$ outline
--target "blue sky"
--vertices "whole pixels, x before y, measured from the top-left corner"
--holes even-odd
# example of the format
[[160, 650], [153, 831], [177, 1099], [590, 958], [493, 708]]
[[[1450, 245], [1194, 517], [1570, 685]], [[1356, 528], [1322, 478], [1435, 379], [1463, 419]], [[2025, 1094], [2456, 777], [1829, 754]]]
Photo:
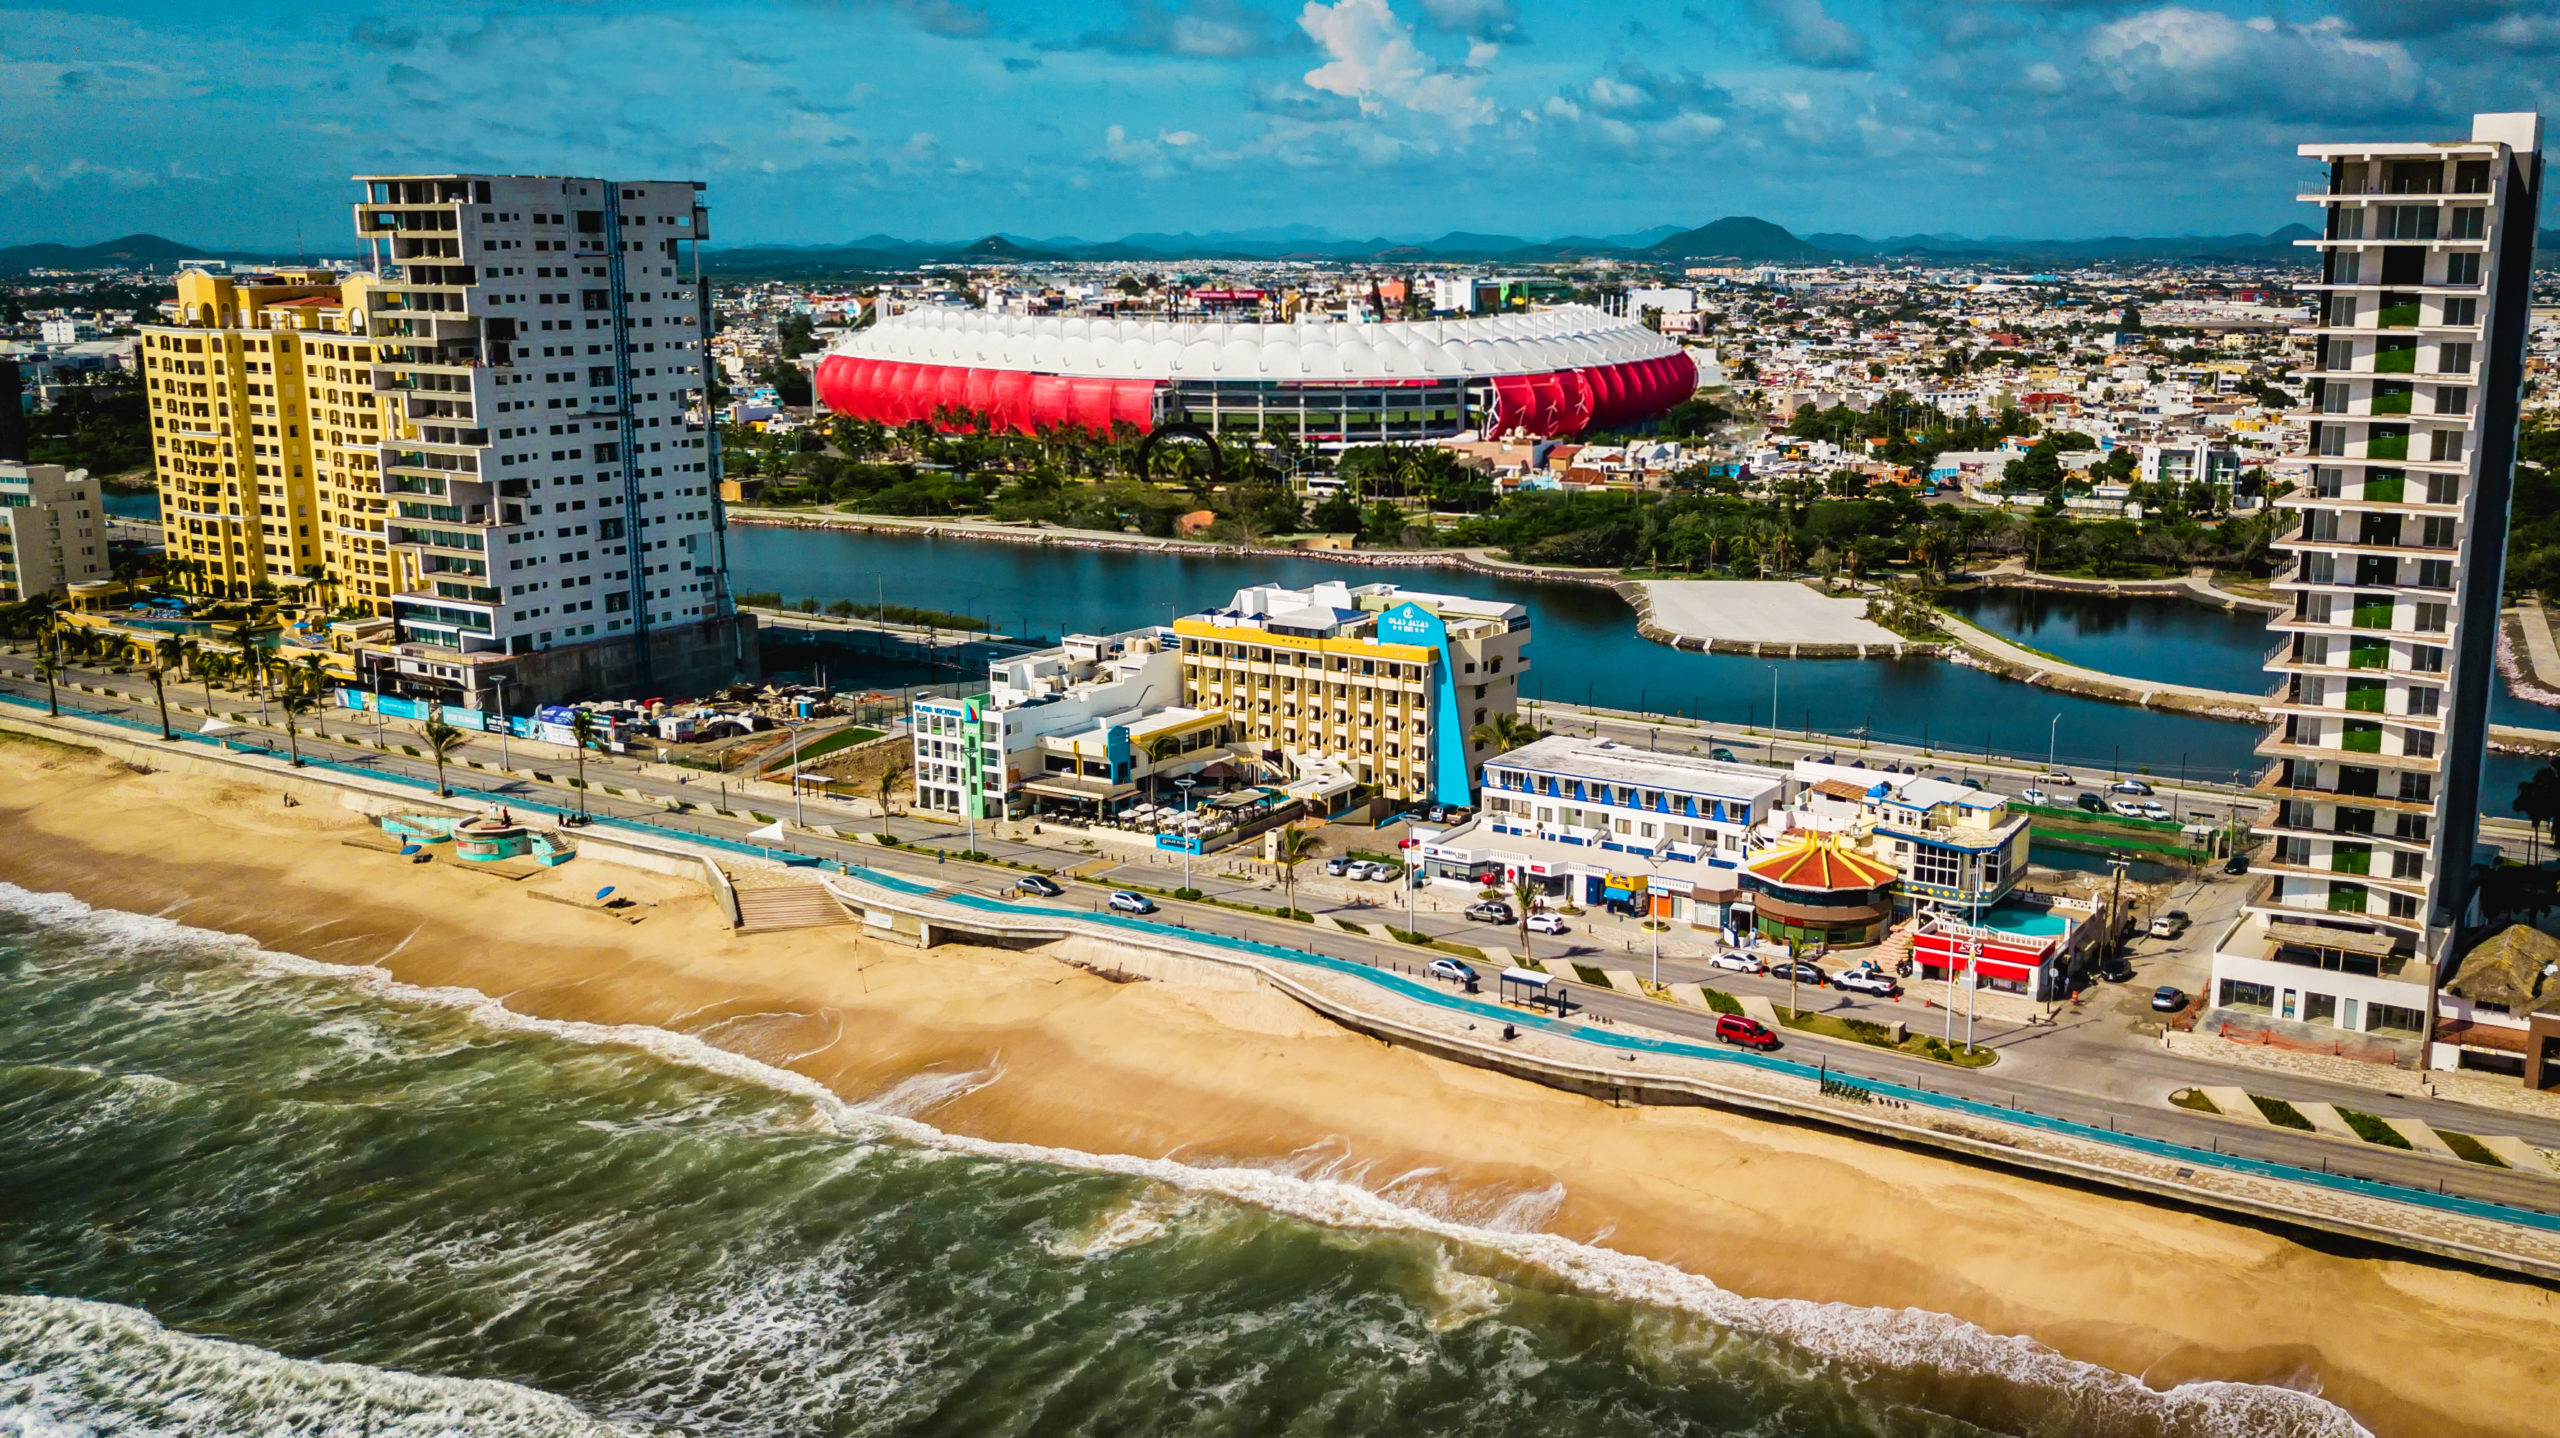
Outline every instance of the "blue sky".
[[1136, 0], [737, 0], [287, 5], [251, 0], [57, 5], [0, 0], [0, 241], [92, 241], [141, 229], [204, 245], [346, 244], [352, 172], [482, 170], [706, 179], [721, 241], [837, 242], [876, 232], [933, 239], [1313, 226], [1347, 236], [1425, 237], [1455, 228], [1526, 235], [1609, 234], [1751, 213], [1799, 231], [2047, 236], [2259, 232], [2292, 219], [2301, 139], [2464, 135], [2473, 110], [2552, 109], [2560, 78], [2560, 0], [2188, 0], [2170, 5], [2081, 0]]

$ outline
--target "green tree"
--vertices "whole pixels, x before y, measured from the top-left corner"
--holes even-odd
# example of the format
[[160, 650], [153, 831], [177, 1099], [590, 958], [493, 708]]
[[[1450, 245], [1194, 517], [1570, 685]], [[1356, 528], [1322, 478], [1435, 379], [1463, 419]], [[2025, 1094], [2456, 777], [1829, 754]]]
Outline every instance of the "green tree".
[[598, 730], [592, 711], [581, 708], [574, 713], [570, 728], [575, 754], [577, 785], [582, 819], [588, 817], [587, 785], [584, 779], [584, 766], [587, 750], [597, 737]]
[[461, 749], [467, 737], [463, 731], [445, 721], [441, 704], [431, 708], [427, 719], [421, 730], [421, 736], [435, 762], [438, 797], [450, 797], [450, 791], [446, 781], [446, 770], [449, 759]]
[[1298, 867], [1324, 848], [1324, 841], [1315, 833], [1293, 826], [1281, 828], [1277, 842], [1277, 857], [1283, 868], [1284, 886], [1284, 909], [1291, 914], [1295, 915], [1294, 888]]
[[[279, 694], [277, 702], [283, 713], [293, 768], [303, 766], [298, 747], [298, 719], [315, 711], [320, 701], [308, 688], [297, 686], [284, 690]], [[439, 789], [442, 790], [441, 761], [439, 767]]]

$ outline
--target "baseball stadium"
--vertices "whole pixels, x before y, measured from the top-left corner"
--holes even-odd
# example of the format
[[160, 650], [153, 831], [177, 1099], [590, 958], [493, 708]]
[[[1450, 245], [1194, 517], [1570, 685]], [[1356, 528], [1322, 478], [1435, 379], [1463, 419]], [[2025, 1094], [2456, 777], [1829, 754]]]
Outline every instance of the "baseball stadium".
[[815, 369], [815, 393], [831, 412], [895, 426], [921, 421], [943, 428], [1034, 433], [1064, 424], [1102, 432], [1124, 423], [1146, 432], [1177, 424], [1220, 430], [1287, 425], [1305, 442], [1327, 446], [1419, 441], [1459, 435], [1554, 437], [1623, 429], [1651, 419], [1692, 395], [1697, 367], [1678, 345], [1637, 323], [1579, 305], [1479, 318], [1387, 323], [1200, 323], [1104, 317], [1007, 315], [953, 307], [922, 308], [892, 315], [839, 341]]

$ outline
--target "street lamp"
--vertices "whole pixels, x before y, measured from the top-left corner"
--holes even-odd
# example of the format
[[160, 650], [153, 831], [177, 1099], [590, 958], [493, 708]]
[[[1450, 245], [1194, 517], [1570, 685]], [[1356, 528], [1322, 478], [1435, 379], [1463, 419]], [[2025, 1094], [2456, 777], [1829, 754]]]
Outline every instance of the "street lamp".
[[1191, 791], [1198, 781], [1194, 776], [1177, 777], [1174, 782], [1183, 795], [1185, 821], [1182, 827], [1184, 843], [1185, 891], [1193, 889], [1192, 859], [1198, 841], [1191, 831], [1189, 821], [1191, 814]]
[[802, 800], [798, 760], [800, 726], [795, 722], [786, 721], [791, 737], [791, 764], [790, 775], [794, 798], [795, 826], [806, 828]]
[[496, 686], [498, 702], [499, 732], [501, 743], [501, 770], [511, 770], [508, 743], [508, 729], [504, 699], [504, 688], [508, 678], [503, 675], [493, 676], [492, 682]]
[[2049, 726], [2049, 739], [2047, 775], [2056, 772], [2056, 758], [2058, 738], [2058, 723], [2061, 715], [2056, 711]]

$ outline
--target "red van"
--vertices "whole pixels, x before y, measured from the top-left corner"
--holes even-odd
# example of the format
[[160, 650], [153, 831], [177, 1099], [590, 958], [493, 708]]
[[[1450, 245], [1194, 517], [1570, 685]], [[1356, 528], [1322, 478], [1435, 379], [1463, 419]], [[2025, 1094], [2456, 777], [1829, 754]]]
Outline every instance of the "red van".
[[1720, 1041], [1762, 1050], [1774, 1049], [1779, 1046], [1780, 1039], [1765, 1026], [1753, 1018], [1730, 1014], [1719, 1016], [1714, 1035]]

